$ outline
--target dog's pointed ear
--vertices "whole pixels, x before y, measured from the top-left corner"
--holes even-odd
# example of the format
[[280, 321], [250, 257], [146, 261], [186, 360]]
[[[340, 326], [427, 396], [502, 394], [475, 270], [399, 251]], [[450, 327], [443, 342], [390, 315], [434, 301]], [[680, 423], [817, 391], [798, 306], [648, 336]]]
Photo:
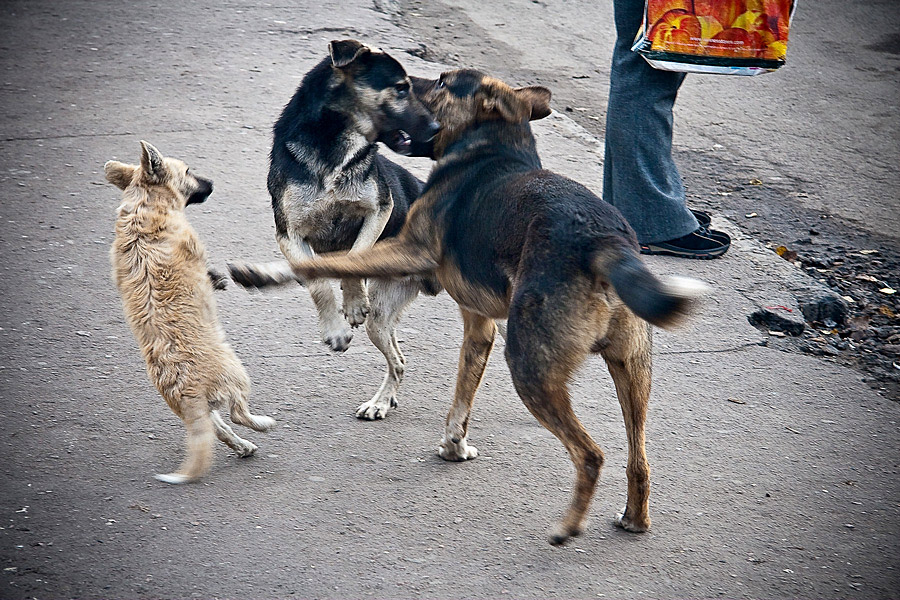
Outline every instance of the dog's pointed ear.
[[131, 184], [137, 166], [125, 164], [118, 161], [110, 160], [104, 166], [105, 178], [111, 183], [124, 190]]
[[162, 154], [151, 144], [141, 139], [140, 143], [142, 148], [141, 159], [141, 168], [145, 175], [151, 178], [161, 178], [164, 172], [164, 160]]
[[371, 49], [359, 42], [351, 39], [352, 40], [335, 40], [330, 42], [328, 46], [330, 56], [334, 67], [344, 69], [359, 58], [371, 52]]
[[531, 106], [531, 113], [529, 119], [532, 121], [544, 118], [551, 114], [550, 101], [551, 97], [551, 93], [548, 88], [541, 86], [529, 86], [515, 89], [516, 94]]
[[498, 116], [511, 123], [519, 123], [527, 119], [531, 113], [531, 106], [524, 98], [520, 98], [515, 90], [501, 81], [489, 79], [483, 81], [475, 98], [480, 99], [482, 111], [488, 115]]

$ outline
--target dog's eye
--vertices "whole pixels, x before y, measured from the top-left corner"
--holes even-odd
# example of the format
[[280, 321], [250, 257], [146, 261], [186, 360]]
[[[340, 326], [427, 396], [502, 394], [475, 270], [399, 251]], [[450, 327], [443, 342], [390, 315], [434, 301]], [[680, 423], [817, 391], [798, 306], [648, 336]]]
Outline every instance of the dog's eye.
[[445, 83], [443, 79], [439, 79], [437, 85], [438, 89], [442, 89], [445, 88]]
[[401, 83], [396, 85], [397, 96], [402, 99], [407, 97], [409, 94], [409, 85], [405, 83]]

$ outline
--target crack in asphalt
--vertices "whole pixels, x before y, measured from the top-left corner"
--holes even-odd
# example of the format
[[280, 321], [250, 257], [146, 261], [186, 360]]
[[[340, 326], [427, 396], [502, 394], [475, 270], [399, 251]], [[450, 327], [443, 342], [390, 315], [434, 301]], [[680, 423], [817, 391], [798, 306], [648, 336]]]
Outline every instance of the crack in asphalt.
[[[0, 138], [0, 141], [7, 142], [30, 141], [35, 141], [61, 139], [92, 138], [126, 136], [137, 135], [129, 130], [124, 132], [91, 133], [77, 134], [67, 134], [40, 136], [28, 136]], [[213, 126], [203, 128], [179, 129], [174, 130], [156, 131], [150, 133], [152, 134], [166, 134], [189, 133], [213, 130]]]
[[701, 354], [728, 353], [742, 351], [752, 347], [768, 347], [767, 340], [761, 340], [758, 342], [750, 342], [734, 347], [722, 349], [704, 350], [665, 351], [656, 353], [661, 356], [664, 355]]

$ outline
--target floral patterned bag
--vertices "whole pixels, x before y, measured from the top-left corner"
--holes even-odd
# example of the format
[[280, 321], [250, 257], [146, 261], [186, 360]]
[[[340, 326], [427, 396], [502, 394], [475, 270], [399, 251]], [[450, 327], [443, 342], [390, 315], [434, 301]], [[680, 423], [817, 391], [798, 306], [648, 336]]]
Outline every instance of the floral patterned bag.
[[632, 49], [641, 54], [655, 68], [674, 71], [742, 75], [754, 75], [772, 71], [784, 65], [791, 17], [795, 6], [795, 0], [646, 0], [644, 21]]

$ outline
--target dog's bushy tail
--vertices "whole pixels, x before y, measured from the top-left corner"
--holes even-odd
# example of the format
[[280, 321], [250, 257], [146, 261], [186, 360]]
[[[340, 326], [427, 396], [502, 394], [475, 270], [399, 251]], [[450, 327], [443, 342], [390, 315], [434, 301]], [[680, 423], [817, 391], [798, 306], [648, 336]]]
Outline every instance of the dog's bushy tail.
[[296, 282], [302, 283], [292, 270], [288, 262], [284, 261], [252, 264], [239, 262], [228, 263], [227, 267], [232, 280], [244, 287], [262, 288]]
[[701, 281], [687, 277], [671, 276], [661, 280], [650, 272], [632, 248], [623, 247], [615, 250], [606, 250], [597, 254], [593, 260], [592, 267], [595, 275], [610, 282], [620, 299], [639, 317], [658, 327], [669, 328], [676, 326], [692, 313], [702, 296], [709, 290], [709, 286]]
[[327, 278], [339, 278], [402, 277], [416, 275], [431, 275], [439, 264], [426, 252], [416, 245], [390, 239], [376, 244], [371, 248], [355, 253], [343, 253], [337, 252], [325, 254], [293, 264], [278, 262], [253, 265], [240, 263], [229, 263], [228, 268], [233, 280], [242, 286], [262, 288], [294, 281], [302, 282], [306, 279]]

